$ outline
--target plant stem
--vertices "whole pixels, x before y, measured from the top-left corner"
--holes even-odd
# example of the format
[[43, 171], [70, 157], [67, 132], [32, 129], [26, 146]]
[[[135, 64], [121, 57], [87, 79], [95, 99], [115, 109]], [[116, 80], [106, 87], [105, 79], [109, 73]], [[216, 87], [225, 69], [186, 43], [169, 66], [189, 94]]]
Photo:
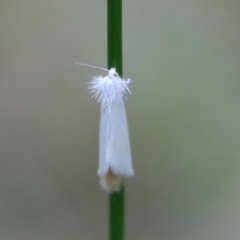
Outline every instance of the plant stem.
[[112, 67], [116, 68], [117, 71], [120, 76], [122, 76], [122, 1], [120, 0], [108, 0], [107, 7], [108, 7], [107, 12], [108, 10], [108, 20], [107, 18], [108, 24], [108, 70]]
[[109, 214], [109, 240], [123, 240], [124, 238], [124, 189], [123, 184], [120, 190], [121, 191], [110, 193], [109, 200], [110, 213]]
[[[108, 27], [108, 69], [112, 68], [116, 68], [116, 70], [121, 77], [122, 75], [122, 0], [107, 0], [107, 13], [108, 19], [107, 17]], [[120, 191], [116, 192], [110, 193], [109, 200], [109, 240], [124, 240], [124, 187], [122, 184]]]

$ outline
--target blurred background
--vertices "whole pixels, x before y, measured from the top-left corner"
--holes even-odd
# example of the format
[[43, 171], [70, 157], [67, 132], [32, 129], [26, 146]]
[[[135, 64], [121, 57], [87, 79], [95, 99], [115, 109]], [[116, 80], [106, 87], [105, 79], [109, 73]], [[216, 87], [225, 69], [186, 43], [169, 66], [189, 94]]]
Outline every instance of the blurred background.
[[[126, 101], [135, 173], [135, 177], [126, 180], [126, 240], [203, 240], [238, 240], [240, 236], [239, 224], [240, 220], [240, 110], [240, 67], [240, 2], [236, 0], [172, 0], [153, 1], [123, 0], [123, 75], [132, 79], [131, 90], [133, 94]], [[0, 7], [0, 240], [78, 240], [106, 240], [108, 233], [108, 195], [100, 189], [97, 176], [98, 150], [99, 104], [90, 95], [85, 83], [95, 76], [105, 73], [98, 70], [74, 65], [75, 61], [103, 67], [107, 67], [106, 1], [74, 0], [70, 1], [56, 0], [0, 0]]]

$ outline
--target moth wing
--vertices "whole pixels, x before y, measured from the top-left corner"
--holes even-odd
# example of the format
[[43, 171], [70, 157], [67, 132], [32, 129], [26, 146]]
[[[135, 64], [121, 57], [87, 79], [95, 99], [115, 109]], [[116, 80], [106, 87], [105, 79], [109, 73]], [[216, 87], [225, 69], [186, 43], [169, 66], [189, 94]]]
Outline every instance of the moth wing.
[[99, 157], [100, 158], [99, 165], [98, 176], [104, 176], [107, 172], [109, 168], [117, 175], [125, 177], [129, 177], [134, 175], [132, 164], [131, 157], [130, 143], [129, 138], [127, 121], [125, 108], [124, 101], [114, 102], [111, 107], [111, 112], [105, 109], [101, 109], [100, 132], [99, 140], [100, 144], [100, 148]]

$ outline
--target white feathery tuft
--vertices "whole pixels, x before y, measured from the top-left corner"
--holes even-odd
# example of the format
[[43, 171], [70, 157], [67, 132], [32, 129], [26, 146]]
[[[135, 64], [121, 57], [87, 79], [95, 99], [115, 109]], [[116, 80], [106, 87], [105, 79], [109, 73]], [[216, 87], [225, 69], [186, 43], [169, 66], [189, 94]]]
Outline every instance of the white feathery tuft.
[[93, 95], [93, 97], [97, 99], [101, 104], [102, 108], [106, 109], [111, 112], [111, 107], [114, 102], [122, 102], [127, 92], [131, 94], [130, 90], [129, 90], [128, 86], [131, 81], [130, 79], [125, 80], [125, 79], [120, 78], [118, 74], [117, 73], [115, 68], [111, 68], [108, 72], [108, 75], [104, 77], [100, 76], [96, 77], [93, 77], [92, 81], [88, 83], [90, 87], [88, 87]]

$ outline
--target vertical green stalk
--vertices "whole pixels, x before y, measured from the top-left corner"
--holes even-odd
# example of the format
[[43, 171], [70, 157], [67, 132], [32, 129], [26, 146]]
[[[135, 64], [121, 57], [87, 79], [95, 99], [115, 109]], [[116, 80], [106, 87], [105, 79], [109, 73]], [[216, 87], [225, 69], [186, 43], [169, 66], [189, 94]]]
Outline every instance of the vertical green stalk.
[[122, 76], [122, 1], [120, 0], [108, 0], [107, 6], [108, 18], [107, 20], [108, 24], [108, 70], [112, 67], [116, 68], [117, 71], [120, 76]]
[[[116, 70], [121, 77], [122, 75], [122, 0], [107, 0], [107, 13], [108, 19], [107, 17], [108, 27], [108, 69], [112, 68], [116, 68]], [[119, 192], [110, 193], [109, 200], [109, 240], [124, 240], [124, 187], [122, 186]]]
[[109, 240], [123, 240], [124, 238], [124, 187], [122, 186], [120, 190], [121, 191], [110, 193], [109, 200], [109, 206], [110, 210], [109, 215]]

